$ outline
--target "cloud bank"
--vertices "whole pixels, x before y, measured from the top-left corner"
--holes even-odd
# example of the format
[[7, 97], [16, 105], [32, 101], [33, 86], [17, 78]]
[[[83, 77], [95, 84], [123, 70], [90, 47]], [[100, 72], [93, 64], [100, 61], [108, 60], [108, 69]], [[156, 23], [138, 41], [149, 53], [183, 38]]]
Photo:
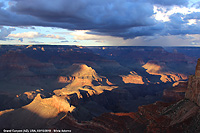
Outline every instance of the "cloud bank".
[[[160, 36], [175, 35], [198, 34], [200, 29], [199, 23], [191, 25], [187, 25], [190, 19], [195, 19], [199, 22], [199, 17], [196, 17], [200, 12], [197, 12], [186, 15], [184, 14], [174, 14], [170, 16], [170, 21], [166, 22], [159, 21], [155, 19], [154, 14], [155, 16], [154, 7], [155, 5], [167, 7], [172, 6], [188, 6], [188, 0], [148, 0], [150, 1], [142, 0], [103, 0], [99, 1], [95, 0], [10, 0], [8, 8], [5, 8], [5, 4], [1, 3], [0, 6], [0, 25], [15, 26], [36, 26], [53, 27], [57, 27], [72, 30], [89, 30], [86, 34], [101, 35], [120, 37], [126, 39], [134, 38], [140, 36], [151, 36], [162, 35]], [[31, 37], [36, 37], [40, 36], [59, 39], [64, 41], [64, 38], [58, 36], [50, 35], [31, 34]], [[10, 37], [14, 37], [19, 36], [11, 34]], [[6, 38], [2, 36], [0, 39]], [[196, 7], [198, 4], [196, 2]]]
[[40, 32], [34, 32], [30, 31], [30, 32], [19, 33], [15, 34], [9, 34], [8, 37], [19, 38], [30, 38], [28, 39], [33, 38], [50, 38], [54, 39], [65, 40], [65, 38], [63, 37], [61, 37], [58, 35], [47, 34], [47, 35], [39, 33]]

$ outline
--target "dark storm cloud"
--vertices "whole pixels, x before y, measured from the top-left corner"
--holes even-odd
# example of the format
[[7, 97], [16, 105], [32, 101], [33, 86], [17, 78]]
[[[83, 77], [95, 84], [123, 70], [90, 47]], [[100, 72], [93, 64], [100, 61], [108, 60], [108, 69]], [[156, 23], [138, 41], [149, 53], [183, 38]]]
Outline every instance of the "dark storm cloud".
[[38, 26], [43, 24], [45, 23], [32, 16], [28, 15], [20, 15], [5, 9], [1, 5], [2, 5], [4, 4], [0, 3], [0, 25], [9, 26], [27, 26], [38, 25]]
[[[148, 0], [150, 1], [142, 0], [103, 0], [99, 1], [95, 0], [11, 0], [9, 9], [4, 9], [2, 4], [0, 4], [0, 25], [17, 26], [35, 26], [56, 27], [63, 28], [71, 30], [91, 30], [88, 34], [105, 35], [120, 37], [126, 39], [133, 38], [139, 36], [151, 36], [159, 34], [161, 35], [176, 34], [185, 34], [189, 27], [185, 26], [188, 20], [182, 20], [182, 18], [177, 15], [178, 18], [171, 16], [171, 22], [167, 22], [167, 23], [156, 21], [154, 17], [151, 17], [154, 15], [153, 6], [155, 4], [163, 6], [169, 6], [178, 5], [183, 6], [187, 5], [188, 1], [186, 0]], [[186, 29], [183, 31], [177, 31], [184, 27]]]
[[24, 14], [33, 16], [42, 20], [58, 26], [64, 28], [80, 30], [93, 29], [118, 29], [122, 28], [122, 29], [131, 27], [140, 26], [152, 25], [154, 22], [154, 20], [150, 18], [153, 14], [153, 6], [149, 3], [145, 3], [141, 0], [136, 0], [132, 1], [128, 0], [104, 0], [100, 1], [86, 0], [75, 0], [77, 1], [69, 0], [58, 0], [54, 1], [44, 0], [19, 0], [21, 1], [16, 1], [16, 5], [11, 7], [11, 11], [15, 12], [19, 14]]
[[[10, 11], [14, 12], [16, 16], [15, 17], [15, 24], [22, 25], [21, 18], [24, 20], [29, 20], [22, 17], [29, 15], [29, 19], [34, 21], [28, 21], [25, 25], [37, 25], [46, 26], [59, 27], [68, 29], [73, 30], [89, 30], [102, 33], [106, 35], [121, 36], [116, 34], [122, 32], [127, 32], [131, 28], [141, 26], [150, 26], [155, 24], [155, 20], [151, 17], [154, 13], [153, 12], [153, 5], [149, 3], [143, 2], [143, 0], [106, 0], [102, 1], [84, 0], [86, 1], [80, 0], [73, 1], [71, 0], [58, 0], [49, 2], [49, 0], [22, 0], [18, 1], [15, 1], [16, 4], [10, 7]], [[10, 16], [14, 14], [9, 14], [6, 16]]]
[[186, 21], [184, 21], [182, 17], [184, 17], [184, 15], [179, 13], [175, 13], [177, 14], [174, 14], [169, 17], [170, 21], [167, 23], [170, 25], [167, 25], [173, 29], [177, 29], [182, 28], [180, 27], [188, 22]]
[[200, 25], [196, 24], [198, 25], [195, 24], [191, 25], [186, 24], [188, 23], [187, 14], [186, 16], [182, 14], [178, 13], [174, 14], [170, 16], [170, 21], [168, 22], [166, 22], [165, 27], [166, 25], [165, 32], [166, 33], [167, 33], [171, 35], [178, 35], [193, 34], [199, 34], [200, 32]]
[[127, 29], [121, 29], [116, 32], [116, 30], [114, 31], [110, 30], [106, 30], [102, 31], [102, 29], [100, 34], [97, 30], [97, 32], [88, 32], [90, 33], [86, 32], [89, 34], [104, 35], [109, 35], [119, 37], [121, 37], [125, 39], [129, 39], [134, 38], [140, 36], [150, 36], [158, 34], [161, 34], [164, 27], [164, 24], [162, 23], [157, 23], [157, 24], [150, 26], [142, 26], [134, 27]]

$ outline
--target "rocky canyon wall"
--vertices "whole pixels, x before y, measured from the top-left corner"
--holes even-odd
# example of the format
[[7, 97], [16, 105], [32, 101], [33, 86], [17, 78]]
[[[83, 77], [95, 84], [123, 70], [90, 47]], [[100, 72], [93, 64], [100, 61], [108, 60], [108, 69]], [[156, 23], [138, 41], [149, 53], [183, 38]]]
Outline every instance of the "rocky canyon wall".
[[189, 76], [188, 82], [188, 86], [185, 96], [185, 98], [190, 100], [194, 102], [199, 106], [200, 106], [200, 59], [198, 59], [196, 67], [195, 75], [193, 75]]

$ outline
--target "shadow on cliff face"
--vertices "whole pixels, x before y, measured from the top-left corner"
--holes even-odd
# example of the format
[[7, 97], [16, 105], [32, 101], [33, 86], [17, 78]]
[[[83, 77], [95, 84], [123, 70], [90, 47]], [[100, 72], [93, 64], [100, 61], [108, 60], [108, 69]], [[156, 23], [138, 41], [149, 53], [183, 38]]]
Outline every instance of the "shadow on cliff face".
[[[63, 117], [67, 114], [63, 112], [62, 112], [57, 115], [56, 117], [52, 117], [46, 118], [41, 116], [36, 113], [33, 112], [27, 109], [22, 108], [18, 108], [20, 109], [12, 110], [12, 109], [7, 112], [3, 113], [5, 114], [0, 115], [0, 129], [32, 129], [38, 129], [49, 128]], [[46, 113], [48, 113], [47, 111]]]
[[42, 98], [48, 98], [52, 96], [53, 95], [49, 92], [43, 90], [45, 89], [37, 89], [37, 90], [25, 92], [21, 94], [17, 94], [8, 92], [0, 92], [0, 111], [10, 109], [16, 109], [21, 107], [27, 105], [32, 102], [37, 95], [39, 93], [40, 93]]
[[[144, 106], [139, 107], [138, 112], [134, 113], [106, 113], [89, 121], [78, 123], [71, 115], [64, 112], [60, 112], [55, 116], [48, 117], [43, 117], [40, 115], [24, 108], [22, 108], [5, 112], [0, 116], [0, 129], [51, 129], [51, 130], [55, 129], [59, 129], [70, 130], [73, 132], [96, 132], [94, 133], [101, 132], [132, 132], [136, 133], [147, 132], [164, 132], [162, 131], [175, 132], [192, 131], [194, 132], [199, 131], [199, 107], [194, 103], [188, 100], [183, 100], [174, 104], [168, 104], [160, 102], [156, 102], [156, 103]], [[47, 113], [52, 110], [47, 110], [46, 114]]]
[[11, 110], [1, 115], [0, 118], [0, 132], [3, 132], [3, 130], [11, 130], [11, 132], [23, 130], [22, 131], [27, 129], [30, 131], [41, 132], [45, 130], [48, 132], [59, 132], [60, 129], [60, 132], [76, 132], [74, 133], [85, 132], [89, 133], [92, 132], [109, 132], [110, 130], [106, 128], [103, 127], [103, 125], [99, 125], [88, 122], [79, 123], [70, 115], [64, 112], [60, 112], [57, 116], [48, 118], [42, 117], [36, 113], [33, 112], [29, 110], [20, 108], [21, 109]]
[[41, 94], [37, 94], [37, 95], [33, 101], [29, 104], [18, 109], [13, 109], [2, 111], [0, 113], [0, 127], [3, 128], [47, 128], [59, 120], [63, 117], [68, 113], [72, 111], [73, 111], [74, 107], [70, 105], [69, 104], [67, 100], [63, 98], [55, 96], [53, 96], [50, 98], [44, 98], [44, 100], [41, 96]]
[[94, 117], [100, 116], [102, 114], [108, 112], [133, 112], [137, 111], [139, 106], [154, 103], [154, 102], [162, 100], [162, 95], [163, 89], [167, 88], [167, 87], [171, 86], [171, 83], [163, 83], [159, 84], [142, 85], [126, 84], [126, 86], [116, 88], [111, 91], [108, 91], [104, 90], [104, 92], [98, 95], [94, 95], [90, 96], [87, 92], [81, 91], [83, 98], [79, 99], [78, 100], [77, 95], [72, 95], [71, 98], [70, 104], [76, 106], [76, 108], [72, 113], [73, 116], [79, 121], [91, 120]]

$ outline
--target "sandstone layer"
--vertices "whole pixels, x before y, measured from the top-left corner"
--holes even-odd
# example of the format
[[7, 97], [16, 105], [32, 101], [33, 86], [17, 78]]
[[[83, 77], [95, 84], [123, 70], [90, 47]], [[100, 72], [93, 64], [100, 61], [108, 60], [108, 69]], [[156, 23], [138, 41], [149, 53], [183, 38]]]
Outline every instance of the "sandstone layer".
[[183, 74], [179, 73], [177, 73], [167, 70], [168, 69], [166, 65], [164, 64], [166, 63], [159, 63], [156, 61], [151, 61], [147, 62], [145, 65], [141, 66], [146, 69], [146, 73], [147, 71], [148, 73], [153, 75], [157, 75], [161, 76], [160, 79], [161, 81], [165, 83], [170, 82], [176, 82], [182, 80], [186, 80], [187, 78], [187, 76]]

